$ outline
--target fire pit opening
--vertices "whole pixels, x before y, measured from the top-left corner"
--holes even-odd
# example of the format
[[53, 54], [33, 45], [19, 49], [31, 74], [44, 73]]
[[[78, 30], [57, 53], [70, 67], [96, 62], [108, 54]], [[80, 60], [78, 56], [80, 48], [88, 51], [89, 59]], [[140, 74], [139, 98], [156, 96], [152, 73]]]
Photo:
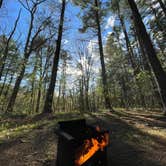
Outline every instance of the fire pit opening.
[[107, 166], [107, 147], [109, 143], [109, 132], [106, 130], [101, 130], [97, 125], [96, 127], [89, 125], [87, 125], [85, 119], [81, 119], [79, 120], [75, 120], [59, 122], [59, 128], [56, 132], [58, 135], [58, 144], [57, 161], [56, 165], [59, 166]]

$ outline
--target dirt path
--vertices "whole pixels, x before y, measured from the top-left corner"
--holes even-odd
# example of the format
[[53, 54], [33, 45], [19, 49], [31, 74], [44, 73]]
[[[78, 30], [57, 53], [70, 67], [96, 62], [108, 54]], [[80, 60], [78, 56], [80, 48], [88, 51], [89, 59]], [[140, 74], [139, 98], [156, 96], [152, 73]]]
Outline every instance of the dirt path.
[[[104, 127], [110, 129], [110, 139], [111, 143], [108, 154], [109, 156], [109, 165], [114, 166], [151, 166], [166, 166], [166, 129], [165, 127], [166, 123], [162, 120], [155, 120], [156, 116], [150, 119], [145, 120], [147, 116], [143, 115], [138, 119], [137, 117], [133, 118], [133, 113], [123, 112], [118, 112], [114, 114], [107, 113], [109, 114], [101, 116], [96, 115], [94, 118]], [[154, 124], [152, 125], [151, 120]]]
[[[166, 164], [166, 122], [164, 118], [160, 115], [146, 113], [132, 112], [117, 111], [116, 113], [101, 113], [85, 114], [84, 116], [88, 119], [88, 123], [94, 124], [98, 124], [102, 127], [110, 130], [110, 139], [111, 143], [108, 152], [109, 166], [165, 166]], [[57, 141], [57, 137], [54, 133], [54, 131], [57, 126], [57, 121], [68, 118], [69, 119], [76, 118], [81, 116], [77, 114], [64, 114], [60, 115], [56, 115], [52, 117], [48, 117], [43, 120], [39, 118], [34, 119], [30, 119], [29, 122], [40, 121], [36, 125], [32, 126], [31, 130], [24, 132], [25, 126], [23, 131], [19, 132], [16, 136], [11, 137], [6, 141], [1, 140], [0, 147], [0, 166], [55, 166], [56, 157]], [[21, 124], [19, 120], [17, 124], [21, 126], [26, 124], [28, 124], [26, 119], [24, 124], [24, 118]]]

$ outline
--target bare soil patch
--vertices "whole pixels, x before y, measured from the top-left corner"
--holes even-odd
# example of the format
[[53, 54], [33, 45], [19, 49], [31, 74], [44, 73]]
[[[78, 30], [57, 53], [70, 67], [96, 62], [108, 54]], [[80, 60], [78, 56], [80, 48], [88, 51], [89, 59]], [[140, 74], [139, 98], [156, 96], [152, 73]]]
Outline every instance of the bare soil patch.
[[[80, 115], [79, 113], [63, 114], [59, 114], [43, 117], [21, 117], [23, 118], [12, 117], [5, 119], [5, 117], [1, 118], [1, 125], [6, 121], [10, 122], [11, 121], [14, 125], [8, 125], [5, 129], [1, 129], [0, 136], [3, 132], [3, 137], [0, 137], [0, 166], [55, 166], [56, 161], [57, 145], [58, 138], [54, 131], [57, 127], [57, 123], [59, 120], [72, 119], [78, 118], [85, 117], [90, 124], [97, 124], [104, 128], [109, 129], [110, 133], [110, 145], [108, 149], [108, 158], [109, 166], [166, 166], [166, 120], [161, 114], [157, 112], [127, 111], [117, 111], [113, 113], [108, 112], [96, 113]], [[26, 129], [27, 124], [29, 128], [30, 126], [30, 130]], [[15, 129], [18, 133], [14, 135]], [[20, 129], [17, 131], [16, 128]]]

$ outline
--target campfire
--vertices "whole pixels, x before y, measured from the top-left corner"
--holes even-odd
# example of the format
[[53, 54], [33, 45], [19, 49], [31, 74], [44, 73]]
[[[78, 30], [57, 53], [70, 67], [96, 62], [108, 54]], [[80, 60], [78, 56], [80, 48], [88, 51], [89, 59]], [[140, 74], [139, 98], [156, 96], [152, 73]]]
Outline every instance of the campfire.
[[107, 160], [107, 155], [106, 150], [109, 143], [109, 135], [108, 131], [102, 130], [101, 130], [99, 126], [95, 127], [93, 126], [87, 125], [85, 120], [81, 120], [75, 120], [71, 121], [59, 122], [59, 129], [57, 133], [59, 137], [58, 144], [57, 165], [58, 166], [106, 166]]
[[96, 138], [92, 138], [89, 140], [90, 139], [85, 140], [84, 144], [82, 146], [76, 154], [75, 166], [80, 166], [84, 163], [90, 158], [99, 150], [103, 151], [104, 149], [108, 144], [108, 138], [109, 138], [107, 133], [104, 133], [106, 134], [99, 136], [101, 137]]

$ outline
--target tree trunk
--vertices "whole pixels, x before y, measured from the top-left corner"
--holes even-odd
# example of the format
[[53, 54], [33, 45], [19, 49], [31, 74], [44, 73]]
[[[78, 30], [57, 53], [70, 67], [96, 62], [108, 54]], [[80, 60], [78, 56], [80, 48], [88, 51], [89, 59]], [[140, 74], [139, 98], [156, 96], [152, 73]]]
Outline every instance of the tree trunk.
[[166, 74], [163, 69], [158, 58], [157, 57], [156, 52], [153, 45], [149, 35], [148, 34], [146, 30], [146, 28], [142, 20], [141, 16], [139, 12], [136, 4], [134, 0], [128, 0], [128, 2], [131, 8], [133, 16], [135, 26], [137, 29], [138, 34], [142, 40], [143, 44], [147, 54], [149, 61], [151, 65], [157, 81], [161, 94], [164, 106], [164, 111], [166, 112], [166, 78]]
[[0, 96], [1, 96], [6, 84], [7, 77], [11, 66], [11, 63], [10, 63], [4, 77], [4, 79], [0, 92]]
[[130, 41], [127, 33], [126, 26], [125, 26], [123, 18], [120, 16], [120, 12], [119, 14], [119, 17], [121, 25], [125, 38], [127, 51], [128, 51], [128, 56], [132, 67], [134, 71], [135, 76], [136, 75], [138, 71], [137, 70], [136, 64], [134, 58], [135, 60], [134, 55], [134, 53], [130, 43]]
[[41, 86], [40, 86], [38, 91], [37, 100], [35, 112], [38, 113], [39, 111], [40, 106], [41, 92]]
[[[153, 2], [150, 6], [150, 8], [155, 17], [155, 23], [157, 26], [158, 32], [163, 33], [164, 35], [165, 31], [165, 26], [161, 24], [160, 19], [159, 21], [159, 16], [157, 15], [157, 11], [156, 10], [153, 6], [153, 4], [152, 6]], [[158, 46], [159, 47], [161, 52], [163, 56], [165, 55], [164, 52], [165, 48], [166, 47], [162, 46], [162, 44], [159, 38], [155, 35], [154, 34], [154, 38], [156, 39], [156, 42]]]
[[0, 0], [0, 9], [2, 6], [3, 0]]
[[134, 33], [135, 36], [137, 41], [138, 41], [138, 44], [140, 48], [142, 62], [144, 70], [146, 70], [150, 72], [151, 72], [150, 66], [149, 63], [145, 50], [143, 43], [139, 35], [138, 34], [136, 28], [135, 30], [135, 26], [133, 29]]
[[100, 55], [100, 59], [102, 72], [102, 76], [103, 90], [105, 102], [105, 106], [106, 108], [111, 110], [112, 111], [113, 109], [111, 105], [110, 100], [108, 88], [108, 85], [106, 71], [105, 66], [104, 55], [102, 41], [101, 31], [100, 22], [98, 9], [99, 7], [98, 0], [95, 0], [96, 14], [95, 12], [96, 18], [97, 27], [98, 33], [97, 31], [98, 39], [99, 49]]
[[59, 87], [58, 91], [57, 102], [56, 103], [57, 111], [60, 111], [61, 107], [60, 108], [60, 104], [61, 90], [61, 82], [59, 80], [59, 85], [58, 89]]
[[56, 80], [58, 67], [59, 60], [60, 54], [61, 44], [63, 29], [64, 17], [66, 2], [66, 0], [62, 0], [62, 6], [60, 20], [58, 33], [58, 37], [57, 41], [56, 50], [54, 55], [52, 71], [51, 78], [48, 90], [47, 91], [46, 98], [45, 100], [43, 112], [46, 113], [51, 113], [52, 111], [53, 96], [55, 87]]
[[[126, 83], [124, 76], [122, 76], [121, 80], [120, 83], [121, 81], [122, 95], [122, 99], [124, 108], [126, 108], [128, 110], [129, 105], [128, 100], [128, 93]], [[122, 68], [122, 70], [123, 70], [123, 69]]]
[[35, 58], [36, 56], [35, 62], [32, 73], [32, 76], [31, 89], [30, 103], [30, 107], [32, 114], [34, 112], [35, 108], [35, 88], [36, 76], [38, 65], [39, 50], [36, 51], [36, 55]]
[[62, 74], [61, 78], [62, 84], [62, 111], [66, 111], [66, 71], [67, 61], [67, 57], [63, 56], [65, 57], [62, 57], [63, 61], [62, 68]]
[[4, 97], [6, 98], [8, 94], [9, 90], [11, 87], [12, 82], [14, 77], [14, 72], [12, 75], [11, 73], [10, 79], [5, 92], [4, 93]]
[[4, 97], [5, 99], [2, 105], [3, 107], [2, 106], [3, 110], [5, 110], [6, 103], [8, 100], [7, 96], [8, 96], [9, 91], [11, 87], [12, 82], [13, 80], [14, 74], [15, 73], [11, 74], [9, 82], [4, 93]]
[[14, 110], [13, 109], [15, 102], [19, 89], [21, 82], [24, 76], [26, 66], [30, 55], [32, 51], [32, 47], [33, 41], [37, 36], [40, 31], [40, 29], [38, 29], [38, 30], [31, 39], [32, 29], [33, 29], [34, 17], [35, 13], [37, 9], [37, 5], [39, 5], [39, 3], [34, 3], [34, 7], [33, 5], [31, 12], [29, 9], [31, 20], [30, 18], [30, 23], [27, 37], [24, 49], [24, 57], [22, 61], [20, 72], [16, 80], [14, 88], [7, 107], [6, 112], [10, 112]]
[[160, 6], [162, 9], [166, 17], [166, 7], [164, 3], [163, 4], [162, 0], [158, 0], [158, 2], [160, 5]]
[[86, 111], [90, 111], [89, 102], [89, 87], [86, 86], [85, 89], [85, 101]]
[[25, 72], [25, 68], [28, 60], [28, 58], [25, 58], [21, 68], [21, 71], [18, 77], [17, 77], [13, 91], [8, 104], [7, 107], [6, 112], [12, 112], [13, 110], [13, 109], [15, 102], [19, 89], [21, 82], [23, 78]]
[[83, 79], [83, 75], [79, 81], [79, 102], [78, 100], [79, 104], [79, 108], [81, 112], [84, 112], [85, 110], [85, 103], [84, 98], [85, 100], [84, 93], [84, 88], [83, 83], [84, 83]]
[[38, 113], [40, 108], [40, 101], [41, 97], [42, 83], [45, 71], [47, 67], [46, 68], [47, 64], [48, 60], [47, 61], [48, 57], [46, 57], [46, 61], [44, 67], [44, 72], [42, 69], [42, 62], [43, 64], [42, 55], [42, 50], [41, 48], [41, 53], [39, 53], [39, 59], [40, 57], [39, 62], [39, 68], [40, 76], [38, 85], [38, 89], [37, 98], [35, 112]]

